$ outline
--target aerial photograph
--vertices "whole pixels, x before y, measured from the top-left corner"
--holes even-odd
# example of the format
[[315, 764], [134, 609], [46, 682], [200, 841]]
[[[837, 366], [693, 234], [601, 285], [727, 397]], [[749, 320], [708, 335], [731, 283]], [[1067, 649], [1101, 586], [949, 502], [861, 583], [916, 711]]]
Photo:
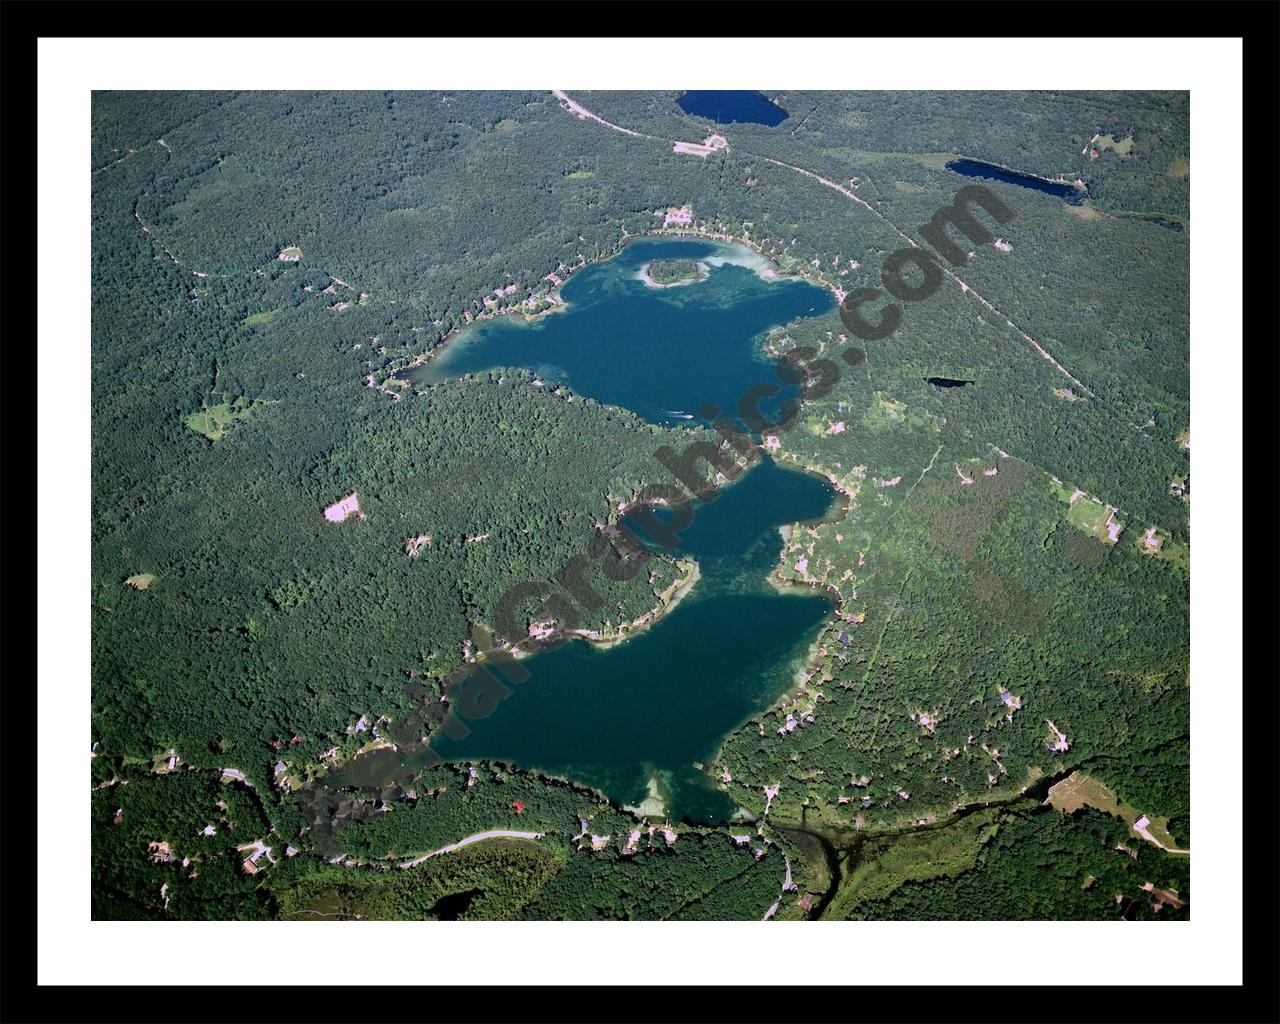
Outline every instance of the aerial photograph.
[[530, 89], [526, 91], [92, 91], [91, 126], [91, 636], [89, 883], [93, 921], [1191, 921], [1190, 91], [758, 91]]

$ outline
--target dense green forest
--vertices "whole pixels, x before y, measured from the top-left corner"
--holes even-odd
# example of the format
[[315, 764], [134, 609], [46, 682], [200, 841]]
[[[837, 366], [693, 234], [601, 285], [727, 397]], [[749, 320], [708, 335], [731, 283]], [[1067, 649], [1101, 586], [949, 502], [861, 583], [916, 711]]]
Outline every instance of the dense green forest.
[[649, 277], [655, 284], [664, 285], [672, 284], [697, 278], [700, 272], [698, 262], [691, 260], [661, 260], [652, 262], [649, 268]]
[[[1085, 767], [1189, 847], [1189, 101], [1186, 93], [776, 93], [783, 124], [718, 126], [681, 112], [674, 93], [574, 93], [576, 101], [636, 137], [572, 116], [551, 93], [95, 93], [92, 128], [92, 862], [94, 918], [761, 918], [781, 896], [780, 918], [1186, 918], [1190, 858], [1169, 856], [1098, 810], [1061, 815], [1024, 793]], [[926, 301], [902, 304], [902, 325], [888, 337], [855, 343], [838, 311], [778, 328], [763, 343], [772, 357], [807, 348], [841, 367], [833, 389], [807, 402], [774, 457], [827, 476], [848, 498], [843, 519], [791, 530], [777, 582], [827, 588], [839, 602], [800, 687], [727, 739], [709, 771], [756, 820], [717, 828], [645, 819], [569, 782], [498, 764], [437, 765], [391, 782], [326, 784], [385, 743], [413, 744], [439, 719], [443, 688], [512, 582], [554, 578], [644, 485], [669, 478], [654, 451], [717, 437], [703, 427], [666, 428], [512, 369], [416, 387], [403, 377], [476, 317], [553, 311], [560, 280], [664, 225], [663, 212], [689, 205], [692, 221], [665, 230], [742, 239], [787, 271], [844, 292], [881, 287], [881, 266], [967, 182], [944, 166], [958, 156], [1086, 185], [1082, 206], [1014, 185], [983, 181], [1015, 214], [962, 270], [967, 291], [951, 281]], [[661, 555], [636, 576], [585, 569], [603, 604], [576, 610], [582, 628], [599, 629], [642, 615], [683, 571]], [[539, 839], [496, 838], [403, 870], [395, 865], [492, 829], [543, 834]], [[730, 143], [703, 156], [673, 152], [671, 140], [698, 142], [715, 129]], [[698, 272], [692, 261], [672, 261], [652, 278], [668, 284]], [[839, 881], [824, 865], [818, 838], [846, 852]], [[324, 510], [351, 494], [359, 512], [331, 522]], [[1154, 912], [1146, 881], [1179, 897]], [[794, 167], [851, 189], [869, 209]], [[1154, 526], [1166, 540], [1154, 554], [1141, 536]], [[245, 868], [257, 840], [272, 849]]]

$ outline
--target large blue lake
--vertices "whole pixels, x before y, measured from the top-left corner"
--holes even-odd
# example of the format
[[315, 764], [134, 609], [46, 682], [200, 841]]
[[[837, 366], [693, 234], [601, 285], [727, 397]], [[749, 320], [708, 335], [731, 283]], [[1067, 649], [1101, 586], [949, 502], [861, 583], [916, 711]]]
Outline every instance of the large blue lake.
[[[694, 419], [709, 401], [732, 414], [742, 393], [755, 384], [778, 383], [773, 364], [761, 352], [760, 339], [768, 329], [799, 317], [821, 314], [835, 307], [832, 294], [801, 279], [767, 279], [770, 263], [744, 247], [690, 240], [644, 240], [626, 247], [617, 258], [581, 269], [560, 290], [568, 309], [528, 322], [510, 316], [483, 321], [462, 331], [441, 354], [407, 375], [415, 384], [503, 367], [529, 368], [550, 383], [567, 385], [576, 393], [630, 409], [650, 421], [671, 425]], [[646, 285], [639, 275], [651, 261], [680, 258], [706, 264], [705, 280], [663, 288]], [[772, 412], [795, 388], [761, 404], [762, 411]]]
[[[735, 811], [735, 802], [694, 764], [710, 762], [725, 736], [787, 691], [830, 610], [827, 598], [806, 590], [779, 591], [768, 580], [782, 550], [781, 525], [820, 519], [831, 513], [837, 496], [823, 480], [763, 460], [696, 510], [693, 525], [681, 532], [677, 554], [697, 560], [702, 577], [670, 614], [623, 643], [604, 649], [578, 640], [521, 661], [530, 674], [487, 718], [466, 722], [472, 732], [457, 743], [437, 733], [432, 745], [446, 760], [497, 760], [586, 782], [626, 805], [659, 795], [664, 814], [705, 822], [722, 822]], [[473, 325], [417, 373], [420, 382], [500, 367], [523, 367], [585, 396], [630, 408], [650, 420], [678, 424], [711, 401], [733, 411], [743, 390], [777, 380], [759, 349], [769, 328], [834, 308], [829, 293], [802, 280], [768, 278], [769, 264], [743, 248], [689, 240], [635, 242], [616, 258], [581, 270], [562, 289], [568, 308], [528, 324], [506, 317]], [[645, 284], [639, 273], [653, 259], [684, 258], [705, 264], [705, 278], [665, 289]], [[414, 762], [384, 750], [389, 774]], [[375, 763], [371, 754], [360, 774], [367, 780]]]

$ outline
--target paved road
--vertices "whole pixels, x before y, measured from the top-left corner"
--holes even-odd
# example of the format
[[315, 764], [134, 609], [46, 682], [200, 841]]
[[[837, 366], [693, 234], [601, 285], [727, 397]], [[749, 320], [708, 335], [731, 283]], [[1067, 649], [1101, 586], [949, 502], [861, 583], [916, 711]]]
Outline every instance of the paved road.
[[541, 833], [504, 830], [491, 830], [469, 836], [457, 842], [398, 865], [402, 869], [410, 868], [436, 856], [453, 852], [480, 841], [493, 838], [508, 838], [533, 840], [543, 838], [545, 834]]
[[1190, 855], [1191, 851], [1187, 849], [1181, 849], [1166, 845], [1151, 834], [1147, 828], [1140, 829], [1134, 828], [1134, 831], [1146, 840], [1167, 852], [1171, 854], [1186, 855]]
[[[989, 311], [1000, 317], [1060, 373], [1075, 384], [1087, 397], [1094, 397], [1094, 393], [1051, 355], [1040, 343], [1018, 325], [1007, 315], [948, 268], [939, 264], [942, 273], [959, 285], [966, 295], [971, 295]], [[756, 154], [757, 158], [768, 163], [794, 171], [838, 192], [847, 198], [859, 204], [888, 226], [913, 248], [920, 249], [920, 245], [873, 205], [844, 186], [805, 168], [763, 155]], [[635, 137], [652, 139], [656, 138], [621, 127], [604, 120], [571, 99], [561, 90], [552, 90], [553, 94], [580, 117], [589, 119], [618, 132]]]

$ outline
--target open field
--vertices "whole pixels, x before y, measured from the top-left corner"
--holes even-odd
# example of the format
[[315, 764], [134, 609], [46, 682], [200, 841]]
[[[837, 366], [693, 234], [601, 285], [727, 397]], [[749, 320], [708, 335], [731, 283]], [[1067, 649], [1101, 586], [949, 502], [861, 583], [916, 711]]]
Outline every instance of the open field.
[[187, 416], [184, 421], [187, 427], [203, 435], [213, 442], [217, 442], [234, 427], [236, 421], [249, 419], [259, 407], [268, 403], [262, 399], [248, 400], [239, 397], [234, 403], [223, 402], [210, 406], [206, 403], [202, 405], [202, 409]]
[[1134, 823], [1144, 817], [1149, 818], [1144, 830], [1154, 844], [1172, 852], [1177, 845], [1168, 831], [1168, 817], [1151, 817], [1120, 801], [1113, 791], [1102, 781], [1081, 771], [1077, 772], [1050, 788], [1046, 802], [1059, 810], [1069, 814], [1088, 806], [1112, 815], [1122, 820], [1133, 829]]

